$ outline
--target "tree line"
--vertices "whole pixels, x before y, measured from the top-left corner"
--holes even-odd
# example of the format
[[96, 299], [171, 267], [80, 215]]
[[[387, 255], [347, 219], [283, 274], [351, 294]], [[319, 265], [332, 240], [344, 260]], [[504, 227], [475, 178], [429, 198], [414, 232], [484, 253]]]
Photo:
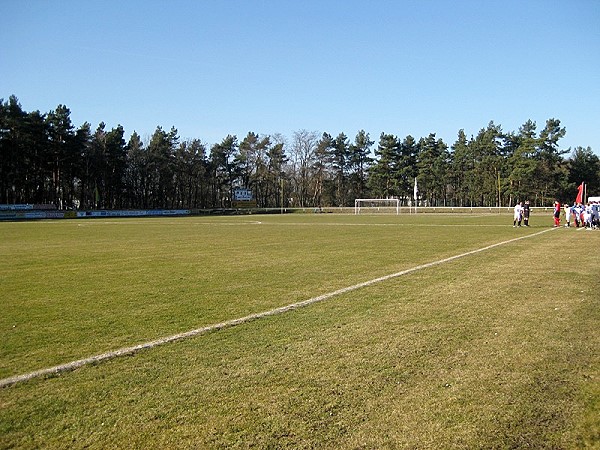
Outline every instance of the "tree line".
[[226, 208], [231, 207], [235, 188], [251, 188], [258, 207], [271, 208], [288, 207], [353, 206], [355, 198], [398, 198], [405, 204], [412, 200], [414, 179], [418, 179], [420, 203], [431, 206], [510, 206], [526, 198], [535, 206], [549, 206], [554, 199], [571, 202], [581, 181], [585, 181], [589, 192], [600, 193], [600, 161], [590, 147], [561, 150], [559, 142], [567, 132], [558, 119], [548, 119], [538, 134], [536, 122], [528, 120], [515, 132], [505, 132], [493, 121], [471, 138], [459, 129], [456, 140], [450, 147], [433, 133], [418, 139], [409, 135], [403, 138], [382, 132], [377, 143], [362, 129], [352, 139], [341, 132], [337, 136], [305, 130], [296, 131], [289, 139], [281, 135], [261, 135], [251, 131], [240, 141], [232, 134], [208, 148], [200, 139], [180, 139], [176, 127], [166, 130], [159, 126], [149, 138], [144, 139], [134, 131], [126, 141], [122, 125], [109, 129], [101, 122], [94, 131], [88, 122], [77, 128], [72, 124], [69, 109], [62, 105], [47, 113], [24, 111], [14, 94], [8, 100], [0, 99], [0, 204], [54, 204], [58, 209], [181, 208]]

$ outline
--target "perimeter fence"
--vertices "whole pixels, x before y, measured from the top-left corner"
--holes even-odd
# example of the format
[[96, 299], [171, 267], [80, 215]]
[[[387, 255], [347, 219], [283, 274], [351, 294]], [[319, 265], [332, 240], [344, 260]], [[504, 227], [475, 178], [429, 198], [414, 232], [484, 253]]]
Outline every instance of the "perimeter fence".
[[[319, 208], [309, 207], [283, 208], [224, 208], [202, 209], [169, 209], [125, 210], [75, 210], [39, 209], [32, 205], [21, 205], [16, 208], [1, 207], [9, 205], [0, 205], [0, 221], [38, 220], [47, 219], [84, 219], [105, 218], [187, 216], [229, 215], [272, 214], [340, 214], [355, 215], [358, 211], [353, 207], [323, 207]], [[414, 207], [402, 206], [398, 208], [385, 206], [360, 207], [360, 215], [372, 215], [376, 214], [387, 215], [442, 214], [500, 215], [512, 215], [514, 207]], [[531, 215], [551, 214], [553, 207], [531, 207]]]

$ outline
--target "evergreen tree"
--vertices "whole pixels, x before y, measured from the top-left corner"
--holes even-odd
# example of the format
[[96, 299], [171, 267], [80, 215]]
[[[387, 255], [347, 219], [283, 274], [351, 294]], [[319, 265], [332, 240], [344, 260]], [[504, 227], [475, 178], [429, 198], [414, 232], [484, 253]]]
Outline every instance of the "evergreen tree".
[[335, 190], [334, 205], [339, 206], [346, 206], [348, 194], [347, 193], [347, 179], [349, 152], [349, 144], [347, 136], [343, 133], [341, 133], [333, 140], [333, 144], [330, 150], [331, 173], [335, 184]]
[[93, 192], [94, 180], [91, 173], [92, 169], [91, 151], [92, 145], [91, 123], [85, 122], [75, 133], [75, 140], [79, 155], [77, 167], [77, 177], [76, 184], [78, 184], [77, 194], [79, 207], [85, 209], [93, 207]]
[[562, 199], [565, 201], [572, 201], [576, 198], [577, 188], [584, 181], [586, 185], [586, 189], [588, 193], [600, 193], [600, 158], [592, 152], [591, 146], [584, 148], [580, 146], [575, 148], [567, 162], [569, 170], [568, 183], [568, 189]]
[[536, 123], [528, 119], [519, 129], [518, 134], [511, 133], [507, 135], [507, 139], [508, 159], [507, 164], [509, 173], [508, 178], [509, 182], [508, 191], [509, 196], [508, 205], [511, 206], [520, 201], [528, 200], [532, 201], [535, 196], [535, 190], [532, 181], [535, 175], [537, 162], [534, 157], [536, 153], [538, 141], [536, 137]]
[[75, 188], [73, 181], [79, 156], [78, 152], [74, 144], [74, 136], [73, 127], [70, 117], [70, 111], [65, 105], [58, 105], [57, 109], [48, 113], [46, 117], [46, 121], [48, 136], [48, 156], [47, 161], [52, 175], [51, 180], [51, 201], [59, 208], [70, 207], [74, 196]]
[[417, 174], [416, 162], [417, 162], [418, 147], [417, 143], [411, 135], [408, 135], [402, 142], [399, 147], [399, 155], [394, 167], [395, 177], [395, 181], [398, 188], [399, 195], [406, 203], [406, 200], [411, 199], [413, 195], [414, 180]]
[[206, 176], [207, 171], [206, 148], [198, 139], [181, 142], [175, 154], [175, 164], [176, 168], [175, 173], [175, 206], [179, 208], [193, 208], [206, 204], [206, 195], [208, 188]]
[[266, 206], [267, 201], [266, 199], [268, 178], [267, 169], [266, 154], [271, 144], [269, 136], [260, 137], [257, 133], [248, 132], [248, 134], [240, 144], [239, 151], [235, 159], [236, 168], [241, 181], [240, 186], [246, 188], [251, 188], [259, 205]]
[[124, 139], [124, 128], [119, 124], [117, 127], [110, 130], [106, 135], [106, 163], [104, 177], [104, 183], [106, 194], [106, 203], [109, 208], [118, 208], [123, 206], [124, 185], [126, 168], [126, 143]]
[[234, 174], [235, 170], [234, 160], [238, 150], [237, 136], [228, 135], [220, 144], [216, 144], [211, 148], [210, 155], [210, 168], [212, 179], [212, 205], [218, 207], [230, 207], [233, 193]]
[[540, 133], [538, 144], [538, 151], [536, 156], [538, 161], [535, 177], [537, 184], [538, 195], [542, 198], [543, 205], [550, 200], [562, 197], [565, 191], [568, 191], [568, 169], [562, 157], [569, 150], [559, 150], [558, 142], [566, 133], [566, 129], [560, 126], [560, 121], [556, 119], [547, 119], [545, 128]]
[[394, 172], [397, 166], [397, 162], [399, 159], [399, 150], [400, 144], [395, 135], [382, 133], [381, 133], [378, 146], [375, 152], [376, 159], [373, 165], [369, 169], [369, 187], [374, 197], [379, 198], [391, 198], [398, 195], [398, 191]]
[[457, 139], [452, 148], [449, 178], [454, 194], [454, 200], [457, 206], [473, 206], [473, 195], [474, 160], [468, 140], [463, 129], [458, 132]]
[[369, 134], [361, 129], [357, 134], [353, 143], [349, 147], [348, 164], [349, 170], [350, 192], [350, 199], [355, 198], [362, 198], [365, 196], [367, 171], [372, 160], [370, 157], [371, 147], [374, 143], [370, 138]]
[[155, 208], [169, 208], [174, 205], [175, 197], [174, 175], [175, 169], [174, 161], [176, 148], [179, 139], [177, 135], [177, 131], [173, 126], [167, 134], [159, 125], [155, 131], [151, 138], [148, 148], [148, 173], [150, 184], [150, 207]]
[[132, 208], [147, 208], [149, 205], [149, 194], [150, 190], [148, 168], [148, 154], [138, 133], [134, 131], [130, 138], [126, 147], [126, 159], [125, 184], [126, 198], [123, 205]]
[[104, 122], [101, 122], [98, 126], [92, 137], [90, 149], [91, 167], [91, 176], [93, 180], [93, 208], [106, 208], [106, 177], [105, 177], [107, 162], [106, 139], [106, 126]]
[[422, 196], [427, 202], [429, 206], [446, 206], [446, 190], [448, 183], [447, 177], [449, 156], [446, 144], [440, 139], [436, 139], [435, 133], [431, 133], [427, 138], [421, 138], [418, 145], [419, 150], [417, 163], [418, 171], [419, 188]]
[[268, 147], [266, 155], [267, 165], [267, 184], [265, 196], [266, 198], [266, 206], [273, 207], [284, 207], [283, 191], [285, 180], [284, 168], [288, 160], [284, 150], [284, 142], [278, 142]]
[[476, 206], [500, 206], [501, 202], [501, 182], [502, 172], [504, 168], [503, 160], [504, 142], [504, 136], [501, 127], [495, 124], [492, 120], [486, 128], [480, 130], [478, 134], [470, 144], [471, 150], [475, 161], [474, 170], [474, 176], [475, 182], [473, 188], [475, 192], [474, 198]]
[[26, 129], [27, 114], [22, 108], [17, 98], [13, 95], [5, 102], [0, 98], [0, 203], [22, 203], [30, 194], [29, 190], [23, 181], [28, 179], [29, 162], [35, 158], [28, 150], [31, 148], [27, 145], [27, 133]]
[[257, 169], [258, 160], [260, 157], [260, 140], [259, 135], [253, 132], [249, 132], [239, 145], [239, 151], [235, 156], [234, 164], [236, 169], [236, 174], [239, 179], [239, 186], [245, 188], [251, 188], [251, 180]]
[[335, 190], [334, 183], [331, 182], [328, 169], [330, 162], [334, 144], [334, 140], [331, 135], [327, 133], [323, 133], [322, 137], [317, 143], [315, 150], [313, 169], [313, 192], [312, 205], [320, 207], [326, 204], [334, 204]]

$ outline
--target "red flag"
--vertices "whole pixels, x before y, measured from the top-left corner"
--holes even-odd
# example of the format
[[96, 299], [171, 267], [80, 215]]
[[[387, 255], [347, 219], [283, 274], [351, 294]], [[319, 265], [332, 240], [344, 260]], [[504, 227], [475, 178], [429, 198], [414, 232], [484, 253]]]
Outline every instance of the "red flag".
[[578, 193], [576, 198], [575, 203], [580, 204], [578, 203], [583, 203], [583, 196], [584, 184], [583, 181], [579, 187], [578, 185]]

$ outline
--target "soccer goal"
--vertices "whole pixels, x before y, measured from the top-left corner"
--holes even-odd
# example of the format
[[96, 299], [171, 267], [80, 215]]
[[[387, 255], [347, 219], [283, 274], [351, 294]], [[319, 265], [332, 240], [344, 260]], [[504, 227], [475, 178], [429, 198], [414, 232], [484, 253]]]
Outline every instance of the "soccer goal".
[[355, 199], [355, 214], [357, 215], [362, 213], [371, 214], [400, 214], [400, 203], [399, 199], [391, 198], [389, 199]]

